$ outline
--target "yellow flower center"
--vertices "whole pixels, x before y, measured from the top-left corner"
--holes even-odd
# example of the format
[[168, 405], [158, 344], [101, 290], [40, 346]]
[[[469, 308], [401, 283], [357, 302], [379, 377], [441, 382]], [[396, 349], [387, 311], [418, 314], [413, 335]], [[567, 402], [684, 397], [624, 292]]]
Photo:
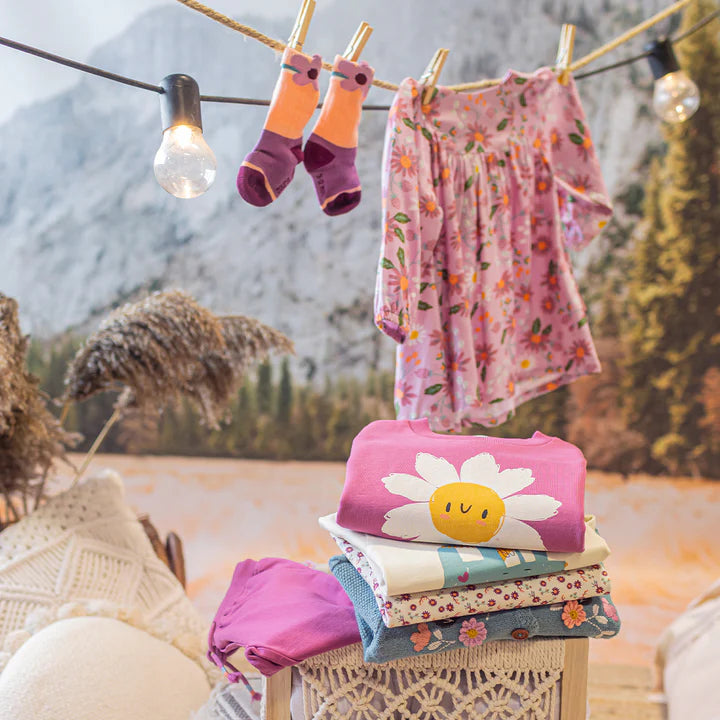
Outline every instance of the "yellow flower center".
[[465, 631], [466, 636], [470, 639], [475, 639], [478, 635], [478, 630], [474, 628], [470, 628]]
[[427, 212], [431, 213], [435, 211], [436, 207], [436, 205], [434, 201], [430, 200], [426, 202], [426, 208]]
[[430, 498], [429, 505], [432, 522], [437, 530], [447, 536], [467, 544], [476, 544], [485, 542], [494, 536], [500, 528], [505, 515], [505, 504], [497, 493], [489, 488], [475, 483], [455, 482], [443, 486], [437, 489]]

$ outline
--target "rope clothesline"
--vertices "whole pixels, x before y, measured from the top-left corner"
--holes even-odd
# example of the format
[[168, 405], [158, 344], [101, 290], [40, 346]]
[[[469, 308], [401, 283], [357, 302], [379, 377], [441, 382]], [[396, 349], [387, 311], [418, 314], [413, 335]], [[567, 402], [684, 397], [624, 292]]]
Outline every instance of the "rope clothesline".
[[[572, 72], [583, 67], [627, 42], [659, 22], [677, 12], [694, 0], [677, 0], [673, 4], [637, 25], [611, 41], [601, 46], [587, 55], [570, 64], [567, 69]], [[283, 52], [287, 45], [264, 34], [251, 27], [238, 22], [227, 16], [201, 3], [197, 0], [176, 0], [182, 4], [237, 32], [256, 40], [278, 52]], [[446, 86], [449, 90], [464, 91], [484, 88], [500, 83], [502, 79], [496, 78], [456, 85]], [[372, 84], [377, 87], [393, 91], [398, 91], [399, 85], [375, 78]], [[323, 68], [332, 72], [333, 66], [329, 62], [323, 62]]]
[[[123, 84], [161, 94], [164, 90], [159, 86], [107, 71], [97, 67], [82, 63], [0, 36], [0, 45], [24, 52], [43, 59]], [[584, 57], [569, 66], [571, 71], [587, 64], [632, 38], [692, 1], [693, 0], [680, 0], [673, 5]], [[201, 95], [199, 100], [206, 102], [260, 106], [269, 106], [270, 100], [236, 97]], [[638, 61], [648, 56], [648, 51], [596, 69], [575, 75], [575, 79], [582, 79]], [[244, 29], [239, 31], [275, 49], [281, 50], [285, 45], [249, 27], [226, 18], [230, 22]], [[720, 16], [720, 9], [709, 14], [687, 30], [671, 39], [676, 43], [692, 35], [713, 20]], [[445, 87], [452, 90], [468, 90], [491, 86], [500, 80], [484, 80], [479, 82]], [[390, 109], [389, 105], [365, 104], [362, 110], [373, 110], [386, 111]], [[382, 81], [379, 87], [390, 89], [397, 89], [396, 85]], [[177, 0], [185, 4], [201, 5], [196, 0]], [[215, 15], [226, 17], [207, 7], [213, 19]], [[317, 108], [323, 107], [321, 102]]]

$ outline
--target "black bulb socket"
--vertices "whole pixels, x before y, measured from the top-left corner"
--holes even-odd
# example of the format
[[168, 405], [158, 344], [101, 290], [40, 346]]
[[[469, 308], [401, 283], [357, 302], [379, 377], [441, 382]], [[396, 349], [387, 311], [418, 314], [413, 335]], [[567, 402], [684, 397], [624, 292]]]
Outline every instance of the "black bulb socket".
[[645, 51], [649, 53], [648, 59], [655, 81], [670, 73], [679, 71], [680, 67], [673, 49], [671, 41], [667, 38], [660, 38], [645, 46]]
[[163, 92], [159, 94], [162, 126], [163, 132], [169, 128], [180, 125], [188, 125], [197, 127], [202, 130], [200, 93], [198, 83], [191, 77], [184, 74], [173, 74], [165, 77], [160, 84]]

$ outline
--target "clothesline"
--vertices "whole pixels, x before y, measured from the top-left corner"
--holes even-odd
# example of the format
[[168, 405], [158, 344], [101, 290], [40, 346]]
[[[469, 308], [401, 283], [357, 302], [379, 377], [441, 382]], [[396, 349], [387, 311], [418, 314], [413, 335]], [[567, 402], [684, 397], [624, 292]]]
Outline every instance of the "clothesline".
[[[130, 86], [162, 94], [163, 89], [159, 86], [115, 73], [51, 53], [47, 51], [6, 38], [0, 36], [0, 45], [13, 49], [90, 74]], [[208, 102], [257, 106], [269, 106], [270, 100], [239, 97], [206, 95], [200, 95], [201, 101]], [[587, 72], [574, 75], [575, 79], [579, 80], [633, 63], [647, 57], [649, 53], [644, 52]], [[705, 17], [686, 31], [672, 38], [673, 43], [680, 42], [696, 32], [713, 20], [720, 16], [720, 9]], [[366, 111], [388, 111], [391, 106], [381, 104], [365, 104], [362, 109]], [[452, 89], [459, 86], [447, 86]], [[323, 107], [321, 102], [317, 108]], [[480, 81], [487, 83], [491, 81]]]
[[[568, 70], [572, 72], [583, 67], [627, 42], [659, 22], [687, 6], [693, 0], [677, 0], [675, 3], [637, 25], [616, 38], [569, 65]], [[195, 0], [176, 0], [184, 5], [237, 32], [256, 40], [278, 52], [283, 52], [287, 45], [266, 35], [251, 27], [238, 22], [227, 16]], [[502, 79], [497, 78], [455, 85], [447, 86], [448, 90], [465, 91], [484, 88], [500, 83]], [[398, 91], [398, 85], [393, 83], [375, 78], [372, 84], [377, 87], [393, 91]], [[331, 63], [323, 62], [323, 68], [332, 72], [333, 67]]]

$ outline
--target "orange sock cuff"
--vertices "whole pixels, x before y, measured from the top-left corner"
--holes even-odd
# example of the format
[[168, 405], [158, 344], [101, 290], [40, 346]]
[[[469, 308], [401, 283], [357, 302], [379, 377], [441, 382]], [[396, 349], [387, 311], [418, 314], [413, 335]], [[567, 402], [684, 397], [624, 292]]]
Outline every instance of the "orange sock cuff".
[[329, 88], [323, 103], [323, 107], [313, 132], [328, 141], [340, 147], [349, 148], [358, 147], [358, 130], [362, 109], [362, 103], [366, 98], [374, 76], [374, 70], [365, 62], [355, 63], [336, 55]]
[[281, 71], [274, 90], [264, 128], [285, 137], [293, 139], [301, 137], [304, 128], [310, 119], [317, 106], [319, 95], [318, 80], [323, 61], [319, 55], [310, 56], [288, 47], [283, 53]]

